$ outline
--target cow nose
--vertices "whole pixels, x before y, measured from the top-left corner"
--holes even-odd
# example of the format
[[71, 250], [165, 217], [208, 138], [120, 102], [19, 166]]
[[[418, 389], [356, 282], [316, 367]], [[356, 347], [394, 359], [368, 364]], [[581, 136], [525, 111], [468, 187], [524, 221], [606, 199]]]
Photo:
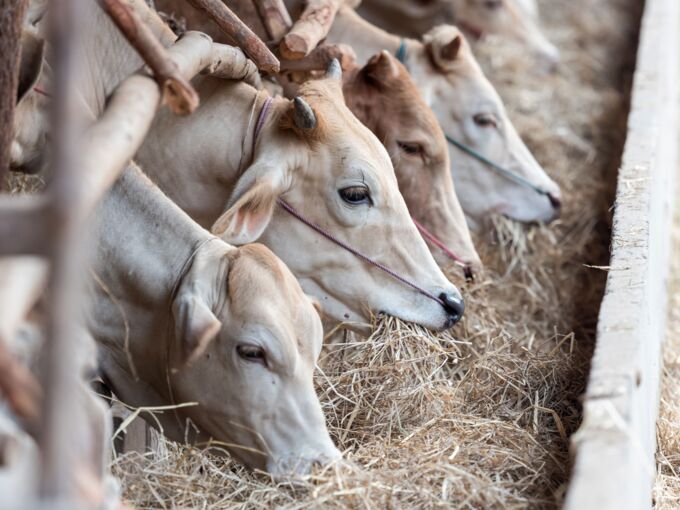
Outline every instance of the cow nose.
[[552, 193], [548, 193], [547, 195], [550, 202], [552, 206], [555, 210], [556, 214], [559, 214], [561, 210], [562, 202], [560, 196], [556, 194]]
[[439, 297], [445, 310], [449, 316], [448, 323], [448, 328], [460, 321], [464, 313], [465, 308], [464, 301], [460, 297], [453, 294], [442, 292]]

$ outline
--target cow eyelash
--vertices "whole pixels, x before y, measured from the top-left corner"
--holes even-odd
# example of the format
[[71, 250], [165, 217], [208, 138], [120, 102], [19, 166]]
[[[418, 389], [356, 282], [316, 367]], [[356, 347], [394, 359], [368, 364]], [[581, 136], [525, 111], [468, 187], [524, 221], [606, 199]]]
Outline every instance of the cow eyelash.
[[241, 344], [236, 347], [237, 354], [241, 358], [247, 362], [254, 363], [259, 363], [265, 366], [267, 366], [266, 354], [264, 349], [260, 347], [251, 345], [247, 345]]
[[482, 113], [474, 115], [473, 119], [476, 124], [481, 127], [489, 127], [498, 128], [498, 122], [496, 118], [493, 114], [489, 113]]
[[351, 205], [356, 205], [365, 204], [372, 205], [372, 201], [369, 188], [363, 185], [359, 185], [355, 186], [352, 186], [338, 190], [340, 197], [347, 203]]
[[397, 141], [397, 144], [399, 148], [404, 154], [412, 156], [422, 155], [423, 151], [422, 146], [416, 143], [403, 142]]

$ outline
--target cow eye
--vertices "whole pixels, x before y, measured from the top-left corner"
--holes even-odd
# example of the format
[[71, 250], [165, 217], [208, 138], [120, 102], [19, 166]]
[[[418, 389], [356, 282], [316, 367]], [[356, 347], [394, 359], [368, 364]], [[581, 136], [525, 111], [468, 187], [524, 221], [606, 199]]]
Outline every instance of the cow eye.
[[397, 141], [397, 144], [400, 150], [407, 155], [414, 156], [419, 156], [424, 152], [420, 144], [414, 143]]
[[473, 119], [476, 124], [481, 127], [489, 127], [498, 128], [498, 123], [497, 119], [494, 114], [489, 113], [482, 113], [474, 115]]
[[257, 346], [241, 344], [237, 346], [236, 350], [238, 355], [244, 360], [250, 362], [256, 363], [260, 363], [266, 366], [266, 357], [265, 352], [263, 348]]
[[352, 186], [338, 190], [342, 199], [349, 204], [353, 205], [366, 204], [370, 204], [372, 203], [369, 189], [365, 186]]

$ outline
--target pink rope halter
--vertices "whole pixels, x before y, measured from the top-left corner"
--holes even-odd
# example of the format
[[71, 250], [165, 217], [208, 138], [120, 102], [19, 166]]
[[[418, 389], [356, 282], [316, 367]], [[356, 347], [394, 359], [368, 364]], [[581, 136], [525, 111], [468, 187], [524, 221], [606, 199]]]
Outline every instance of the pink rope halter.
[[[370, 265], [379, 269], [398, 281], [409, 287], [424, 296], [438, 303], [446, 308], [446, 305], [443, 300], [405, 277], [400, 275], [383, 264], [364, 254], [338, 238], [330, 232], [314, 222], [308, 219], [296, 209], [282, 198], [277, 198], [278, 205], [295, 218], [322, 236]], [[432, 234], [415, 220], [413, 220], [416, 226], [424, 236], [441, 249], [454, 261], [464, 267], [469, 269], [466, 263], [457, 256]], [[255, 128], [253, 138], [253, 153], [258, 138], [263, 127], [272, 103], [273, 99], [269, 96], [265, 101], [259, 114]]]

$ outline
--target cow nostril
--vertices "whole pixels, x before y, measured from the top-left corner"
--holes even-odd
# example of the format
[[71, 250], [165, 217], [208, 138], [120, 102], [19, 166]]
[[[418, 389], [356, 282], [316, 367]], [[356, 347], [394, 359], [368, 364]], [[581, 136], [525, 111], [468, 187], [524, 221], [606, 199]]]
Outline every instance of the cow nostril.
[[551, 193], [548, 193], [547, 195], [550, 202], [554, 209], [558, 211], [561, 209], [562, 203], [561, 198], [558, 196]]
[[451, 326], [460, 321], [464, 313], [465, 308], [464, 301], [460, 298], [454, 295], [443, 292], [438, 296], [442, 302], [443, 307], [449, 315], [449, 322]]

